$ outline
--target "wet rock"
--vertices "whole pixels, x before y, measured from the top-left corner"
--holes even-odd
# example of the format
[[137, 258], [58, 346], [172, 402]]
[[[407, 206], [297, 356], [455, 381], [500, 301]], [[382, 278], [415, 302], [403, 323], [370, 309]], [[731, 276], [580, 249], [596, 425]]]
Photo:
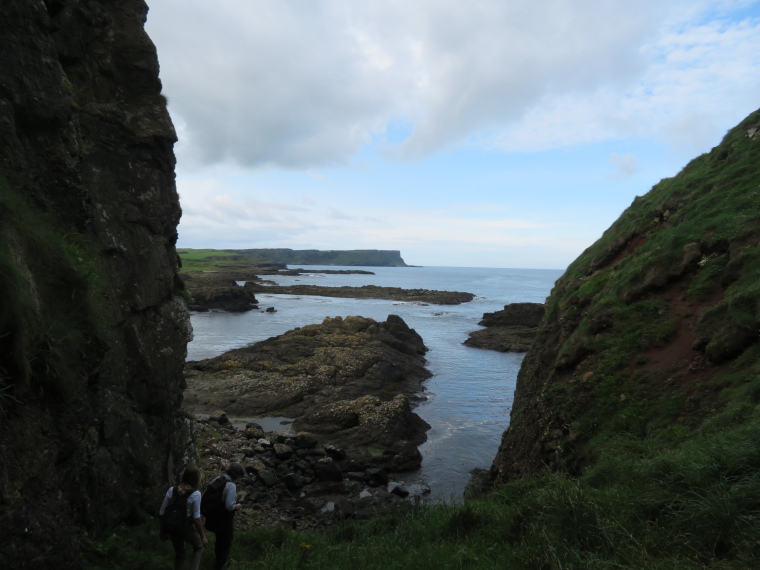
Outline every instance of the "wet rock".
[[277, 484], [278, 481], [276, 475], [271, 470], [266, 469], [257, 473], [258, 480], [262, 482], [266, 487], [272, 487]]
[[219, 410], [212, 412], [209, 416], [208, 420], [214, 422], [218, 423], [220, 425], [226, 425], [230, 423], [229, 419], [225, 411]]
[[226, 272], [183, 272], [181, 275], [186, 287], [193, 299], [188, 308], [192, 311], [204, 312], [212, 309], [230, 312], [243, 312], [258, 308], [256, 299], [253, 290], [238, 285], [234, 276]]
[[293, 445], [297, 448], [302, 450], [309, 449], [313, 449], [317, 443], [317, 439], [312, 436], [308, 434], [302, 433], [298, 433], [293, 438]]
[[273, 294], [311, 295], [344, 298], [371, 299], [385, 299], [409, 302], [413, 302], [424, 305], [429, 303], [444, 305], [456, 305], [468, 302], [474, 298], [473, 294], [466, 292], [427, 290], [429, 289], [408, 289], [370, 285], [355, 287], [350, 286], [334, 287], [329, 287], [314, 285], [269, 285], [253, 283], [246, 283], [246, 288], [254, 293]]
[[290, 458], [294, 453], [294, 449], [288, 445], [280, 443], [277, 443], [273, 445], [275, 455], [278, 459], [282, 460], [286, 460]]
[[326, 444], [324, 447], [325, 454], [329, 457], [336, 461], [339, 461], [345, 459], [346, 455], [345, 451], [338, 447], [331, 444]]
[[333, 459], [328, 457], [326, 457], [317, 461], [315, 468], [315, 474], [320, 481], [340, 481], [343, 479], [341, 471]]
[[279, 480], [280, 479], [281, 479], [287, 475], [291, 474], [292, 470], [289, 466], [285, 464], [280, 464], [282, 465], [277, 466], [275, 470], [275, 473]]
[[410, 491], [407, 488], [400, 484], [395, 484], [391, 486], [390, 491], [393, 494], [399, 497], [404, 498], [408, 497], [410, 495]]
[[304, 481], [302, 477], [295, 473], [291, 473], [286, 475], [282, 478], [282, 481], [289, 490], [293, 491], [301, 489], [304, 485]]
[[387, 485], [389, 480], [388, 473], [382, 469], [376, 468], [369, 468], [365, 473], [365, 479], [370, 486], [375, 487]]
[[545, 312], [545, 305], [537, 303], [514, 303], [506, 305], [503, 310], [492, 313], [485, 313], [479, 324], [487, 328], [469, 333], [469, 338], [463, 343], [468, 346], [504, 352], [526, 352], [536, 335], [538, 327]]

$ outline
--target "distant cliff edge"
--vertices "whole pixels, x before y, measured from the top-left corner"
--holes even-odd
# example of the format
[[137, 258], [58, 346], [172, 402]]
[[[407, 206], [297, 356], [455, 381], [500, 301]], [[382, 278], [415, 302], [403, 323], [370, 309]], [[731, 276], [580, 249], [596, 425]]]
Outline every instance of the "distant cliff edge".
[[179, 415], [184, 383], [182, 368], [191, 331], [175, 249], [176, 229], [181, 214], [174, 178], [174, 130], [161, 92], [155, 48], [143, 29], [148, 7], [142, 0], [106, 2], [4, 0], [0, 5], [0, 415], [0, 568], [78, 568], [83, 530], [104, 533], [119, 521], [139, 521], [144, 508], [153, 508], [182, 465], [190, 436], [188, 422]]
[[398, 250], [324, 250], [260, 249], [247, 249], [245, 250], [224, 250], [234, 253], [244, 254], [252, 257], [290, 265], [323, 265], [356, 266], [399, 267], [407, 267]]

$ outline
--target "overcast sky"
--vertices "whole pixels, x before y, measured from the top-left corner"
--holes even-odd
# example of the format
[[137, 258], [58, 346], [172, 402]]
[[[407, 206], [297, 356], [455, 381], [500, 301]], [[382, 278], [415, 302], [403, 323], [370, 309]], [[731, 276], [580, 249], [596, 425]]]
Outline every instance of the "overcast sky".
[[151, 0], [146, 28], [157, 46], [165, 95], [179, 136], [177, 180], [183, 211], [178, 246], [199, 248], [398, 249], [409, 265], [564, 268], [608, 227], [631, 202], [663, 177], [675, 175], [690, 159], [718, 144], [727, 130], [760, 106], [760, 0], [230, 0]]

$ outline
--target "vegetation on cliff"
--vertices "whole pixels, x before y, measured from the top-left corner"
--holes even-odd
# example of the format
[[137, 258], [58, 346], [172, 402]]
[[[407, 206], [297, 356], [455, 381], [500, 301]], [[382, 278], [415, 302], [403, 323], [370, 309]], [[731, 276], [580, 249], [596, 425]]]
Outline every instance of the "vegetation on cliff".
[[760, 113], [755, 113], [730, 132], [721, 145], [690, 163], [678, 176], [662, 181], [647, 195], [637, 199], [616, 224], [570, 267], [549, 298], [547, 313], [521, 370], [511, 423], [493, 467], [501, 485], [489, 493], [458, 506], [436, 506], [388, 515], [363, 524], [349, 522], [323, 535], [303, 535], [280, 529], [247, 531], [236, 544], [233, 555], [243, 568], [496, 568], [750, 568], [760, 559], [760, 348], [758, 341], [760, 264]]
[[65, 401], [72, 380], [85, 373], [87, 357], [98, 342], [98, 330], [102, 323], [102, 306], [98, 268], [90, 245], [79, 236], [60, 230], [52, 218], [29, 204], [23, 196], [12, 190], [6, 180], [0, 179], [0, 318], [0, 414], [6, 414], [22, 405], [26, 399], [52, 395]]
[[103, 2], [3, 0], [0, 9], [0, 291], [0, 568], [79, 568], [79, 539], [86, 532], [101, 533], [159, 499], [182, 465], [189, 435], [185, 419], [178, 415], [182, 394], [182, 367], [190, 330], [174, 246], [180, 209], [174, 181], [173, 128], [161, 92], [155, 48], [143, 30], [147, 8], [143, 0]]
[[243, 262], [272, 263], [286, 265], [320, 265], [353, 266], [407, 267], [398, 250], [294, 250], [285, 248], [273, 249], [218, 250], [208, 249], [190, 249], [186, 248], [179, 251], [183, 263], [186, 267], [195, 269], [205, 265], [215, 265], [221, 263], [233, 265], [237, 262]]
[[540, 471], [544, 465], [576, 474], [600, 457], [605, 441], [625, 434], [636, 439], [678, 433], [680, 441], [696, 431], [703, 421], [736, 400], [746, 402], [745, 389], [757, 377], [758, 333], [760, 326], [760, 141], [760, 113], [755, 113], [729, 132], [720, 146], [692, 161], [677, 177], [663, 180], [646, 195], [637, 198], [616, 223], [570, 266], [553, 290], [539, 334], [521, 369], [511, 425], [496, 465], [501, 479]]

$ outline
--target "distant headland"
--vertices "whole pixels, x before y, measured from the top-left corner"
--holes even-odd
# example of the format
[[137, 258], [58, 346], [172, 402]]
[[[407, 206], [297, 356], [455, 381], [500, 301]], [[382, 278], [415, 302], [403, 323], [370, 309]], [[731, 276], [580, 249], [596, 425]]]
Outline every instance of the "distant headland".
[[289, 265], [325, 265], [348, 266], [401, 267], [409, 267], [402, 258], [398, 250], [297, 250], [283, 248], [265, 249], [252, 249], [234, 250], [230, 249], [218, 250], [196, 250], [181, 248], [180, 253], [191, 254], [197, 252], [203, 252], [205, 257], [213, 256], [218, 262], [224, 258], [228, 261], [241, 261], [247, 259], [254, 259]]

